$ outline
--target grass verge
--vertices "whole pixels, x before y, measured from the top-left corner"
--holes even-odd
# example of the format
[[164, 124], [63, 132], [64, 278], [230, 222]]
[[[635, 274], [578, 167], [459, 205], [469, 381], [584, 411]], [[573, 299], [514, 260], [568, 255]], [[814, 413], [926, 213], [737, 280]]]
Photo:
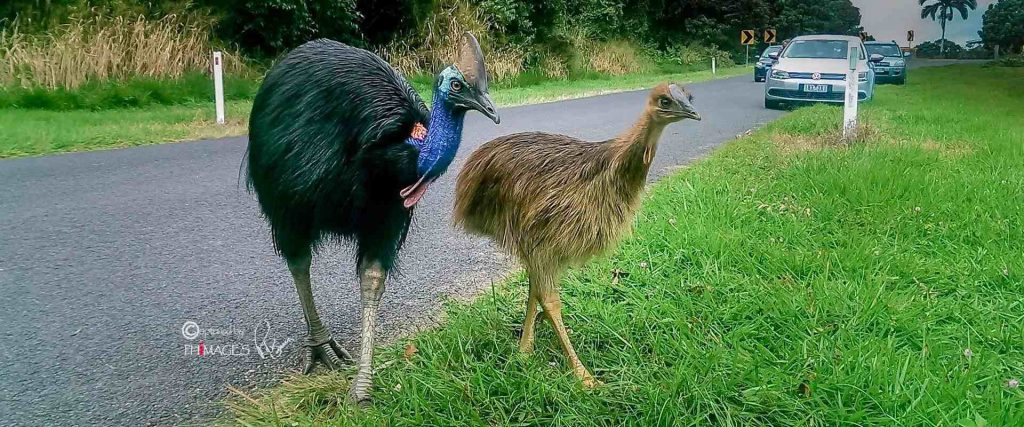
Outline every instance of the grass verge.
[[240, 394], [229, 402], [231, 420], [242, 425], [940, 425], [1024, 425], [1024, 390], [1015, 384], [1024, 377], [1024, 93], [1024, 69], [959, 66], [919, 70], [908, 86], [879, 88], [876, 100], [863, 108], [862, 138], [849, 146], [836, 141], [842, 110], [821, 105], [799, 110], [655, 185], [646, 201], [633, 235], [608, 257], [571, 272], [563, 282], [566, 321], [582, 359], [606, 385], [585, 392], [569, 372], [549, 325], [538, 326], [537, 352], [527, 358], [516, 353], [516, 333], [523, 316], [526, 285], [518, 277], [474, 303], [449, 305], [447, 324], [380, 350], [373, 408], [358, 411], [341, 404], [347, 385], [344, 372], [289, 378], [283, 385], [256, 396]]
[[[246, 131], [251, 100], [240, 99], [228, 102], [228, 126], [217, 126], [213, 120], [213, 103], [165, 106], [159, 105], [136, 109], [125, 109], [54, 111], [28, 109], [0, 108], [0, 158], [4, 158], [123, 147], [166, 142], [243, 135]], [[633, 75], [611, 78], [545, 81], [520, 87], [495, 87], [492, 96], [501, 107], [587, 96], [601, 93], [646, 88], [666, 79], [688, 82], [735, 76], [750, 72], [746, 67], [722, 69], [716, 77], [705, 71], [669, 74]], [[87, 87], [72, 94], [40, 94], [37, 102], [71, 108], [79, 102], [88, 105], [105, 106], [112, 102], [108, 99], [94, 99], [88, 94], [99, 93]], [[429, 85], [417, 84], [417, 88], [429, 99]], [[37, 99], [28, 94], [19, 94], [17, 99]], [[160, 104], [158, 99], [146, 98], [148, 104]], [[140, 82], [135, 85], [145, 90], [146, 82]], [[184, 86], [190, 88], [196, 85], [185, 82]], [[186, 95], [175, 95], [176, 100]]]

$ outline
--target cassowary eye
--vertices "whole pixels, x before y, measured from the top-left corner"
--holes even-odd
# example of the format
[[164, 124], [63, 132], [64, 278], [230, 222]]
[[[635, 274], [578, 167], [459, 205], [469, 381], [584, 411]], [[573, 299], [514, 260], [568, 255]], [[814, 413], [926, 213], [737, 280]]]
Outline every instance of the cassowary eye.
[[456, 80], [452, 80], [451, 85], [450, 84], [452, 91], [457, 92], [461, 91], [462, 87], [462, 83]]
[[666, 98], [660, 98], [659, 101], [659, 107], [664, 108], [668, 108], [670, 105], [670, 101]]

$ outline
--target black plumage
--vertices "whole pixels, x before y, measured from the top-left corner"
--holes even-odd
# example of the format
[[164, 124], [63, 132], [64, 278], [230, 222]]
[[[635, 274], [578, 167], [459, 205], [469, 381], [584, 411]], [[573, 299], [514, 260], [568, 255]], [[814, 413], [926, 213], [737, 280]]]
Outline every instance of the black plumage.
[[372, 375], [373, 334], [377, 310], [386, 279], [395, 268], [398, 254], [408, 231], [414, 207], [433, 180], [446, 170], [461, 141], [462, 121], [467, 110], [477, 110], [498, 122], [498, 116], [490, 99], [481, 50], [473, 35], [465, 34], [458, 64], [444, 69], [436, 81], [432, 112], [400, 74], [376, 54], [329, 40], [313, 40], [293, 50], [269, 71], [254, 101], [250, 119], [247, 179], [269, 224], [276, 249], [287, 262], [298, 294], [308, 330], [305, 372], [311, 372], [319, 363], [333, 369], [353, 358], [334, 340], [319, 318], [311, 291], [310, 270], [313, 248], [328, 238], [355, 242], [362, 308], [359, 366], [350, 391], [351, 401], [368, 401]]
[[416, 181], [417, 149], [405, 142], [417, 121], [428, 127], [429, 111], [420, 97], [394, 69], [375, 54], [334, 41], [322, 39], [304, 44], [287, 55], [267, 76], [254, 101], [250, 126], [248, 162], [248, 180], [271, 227], [275, 247], [289, 261], [309, 256], [309, 250], [325, 237], [334, 236], [355, 240], [357, 248], [357, 263], [361, 263], [369, 257], [380, 261], [387, 272], [393, 269], [398, 250], [407, 231], [412, 211], [403, 207], [399, 191]]

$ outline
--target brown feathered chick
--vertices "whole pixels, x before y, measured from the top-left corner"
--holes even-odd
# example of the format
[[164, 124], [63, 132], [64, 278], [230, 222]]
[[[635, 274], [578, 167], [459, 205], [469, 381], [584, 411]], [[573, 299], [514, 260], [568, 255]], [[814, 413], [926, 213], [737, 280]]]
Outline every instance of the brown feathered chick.
[[601, 142], [589, 142], [562, 135], [535, 132], [507, 135], [485, 143], [471, 155], [458, 177], [453, 221], [472, 233], [491, 237], [504, 250], [517, 257], [528, 272], [530, 287], [520, 346], [521, 351], [528, 353], [533, 351], [535, 321], [539, 305], [551, 322], [576, 375], [589, 387], [599, 384], [579, 360], [565, 330], [561, 317], [561, 306], [557, 285], [563, 271], [568, 267], [579, 264], [615, 245], [633, 221], [645, 180], [662, 132], [667, 125], [687, 118], [697, 120], [702, 119], [692, 106], [692, 96], [681, 86], [664, 82], [652, 90], [642, 115], [632, 127], [616, 138]]

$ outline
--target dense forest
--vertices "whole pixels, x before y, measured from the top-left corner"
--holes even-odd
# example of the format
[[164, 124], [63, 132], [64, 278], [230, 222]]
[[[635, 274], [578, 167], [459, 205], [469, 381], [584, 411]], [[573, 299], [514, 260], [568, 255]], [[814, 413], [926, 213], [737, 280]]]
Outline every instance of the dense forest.
[[[467, 29], [478, 35], [487, 54], [490, 68], [498, 81], [531, 72], [555, 79], [590, 74], [620, 75], [669, 65], [708, 64], [713, 56], [723, 62], [742, 61], [739, 30], [777, 28], [780, 39], [806, 33], [857, 34], [860, 30], [860, 11], [848, 0], [395, 0], [126, 0], [9, 0], [0, 4], [0, 58], [6, 58], [6, 71], [0, 65], [0, 84], [72, 86], [100, 74], [114, 78], [130, 75], [134, 70], [119, 71], [117, 64], [79, 72], [77, 77], [37, 76], [42, 73], [59, 74], [38, 58], [71, 55], [63, 63], [81, 63], [75, 55], [105, 44], [107, 51], [93, 53], [90, 57], [115, 55], [116, 51], [138, 52], [126, 59], [138, 61], [148, 51], [169, 52], [182, 58], [158, 58], [169, 66], [140, 74], [176, 77], [203, 64], [209, 49], [195, 49], [199, 44], [226, 49], [234, 63], [258, 70], [283, 52], [312, 38], [327, 37], [377, 51], [408, 74], [425, 74], [450, 58], [456, 37]], [[167, 47], [152, 46], [155, 39], [166, 39]], [[123, 40], [134, 40], [133, 47], [118, 47]]]
[[[526, 46], [556, 46], [563, 42], [567, 31], [579, 31], [590, 37], [603, 39], [628, 38], [650, 47], [665, 49], [684, 42], [734, 47], [740, 29], [775, 27], [784, 35], [820, 32], [854, 34], [860, 30], [860, 12], [847, 0], [546, 0], [467, 0], [464, 6], [478, 12], [490, 35], [503, 45]], [[160, 0], [146, 2], [120, 0], [10, 0], [0, 7], [0, 18], [12, 19], [16, 17], [44, 25], [58, 23], [70, 16], [88, 11], [116, 15], [144, 15], [154, 17], [172, 14], [198, 14], [216, 20], [217, 36], [251, 53], [262, 55], [273, 55], [315, 37], [328, 37], [358, 45], [385, 45], [421, 32], [435, 14], [446, 13], [460, 6], [458, 0]]]

